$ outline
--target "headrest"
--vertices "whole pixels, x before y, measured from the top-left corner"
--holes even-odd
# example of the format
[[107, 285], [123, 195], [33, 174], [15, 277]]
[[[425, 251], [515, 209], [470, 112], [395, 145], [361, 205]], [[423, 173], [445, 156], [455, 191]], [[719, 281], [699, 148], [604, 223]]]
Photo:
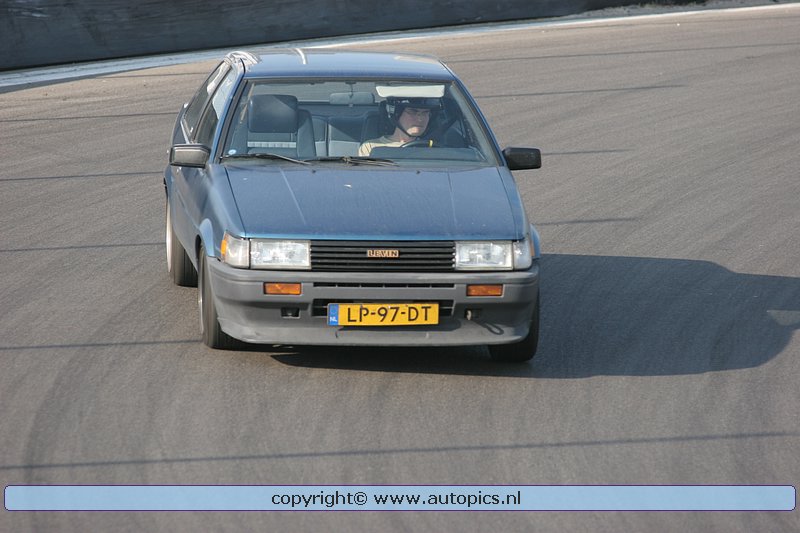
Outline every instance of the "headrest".
[[297, 98], [291, 95], [253, 95], [250, 100], [248, 106], [248, 124], [250, 132], [259, 133], [297, 133], [298, 127]]

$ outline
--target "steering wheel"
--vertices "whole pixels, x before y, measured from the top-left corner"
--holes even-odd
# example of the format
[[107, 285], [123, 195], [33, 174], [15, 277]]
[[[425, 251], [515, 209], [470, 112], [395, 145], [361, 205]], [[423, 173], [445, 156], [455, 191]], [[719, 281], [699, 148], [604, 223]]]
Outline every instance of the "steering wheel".
[[406, 143], [402, 145], [403, 148], [410, 147], [433, 147], [433, 142], [429, 140], [423, 139], [416, 139]]

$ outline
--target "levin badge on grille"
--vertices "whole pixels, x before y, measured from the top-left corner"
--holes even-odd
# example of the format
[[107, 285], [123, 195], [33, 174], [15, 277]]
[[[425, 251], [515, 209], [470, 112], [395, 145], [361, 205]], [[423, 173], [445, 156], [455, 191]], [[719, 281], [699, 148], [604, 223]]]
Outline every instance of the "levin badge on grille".
[[367, 249], [366, 252], [367, 257], [374, 258], [398, 258], [400, 254], [398, 249]]

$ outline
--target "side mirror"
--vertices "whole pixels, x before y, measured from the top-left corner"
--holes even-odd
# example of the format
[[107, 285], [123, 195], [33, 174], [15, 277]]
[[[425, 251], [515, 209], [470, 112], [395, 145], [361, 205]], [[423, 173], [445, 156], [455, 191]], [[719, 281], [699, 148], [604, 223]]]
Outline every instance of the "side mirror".
[[510, 170], [515, 170], [538, 169], [542, 167], [541, 158], [541, 150], [534, 148], [522, 148], [508, 147], [503, 150], [503, 155]]
[[173, 166], [181, 166], [201, 168], [205, 167], [210, 156], [210, 149], [204, 145], [196, 144], [178, 144], [171, 147], [169, 158], [169, 164]]

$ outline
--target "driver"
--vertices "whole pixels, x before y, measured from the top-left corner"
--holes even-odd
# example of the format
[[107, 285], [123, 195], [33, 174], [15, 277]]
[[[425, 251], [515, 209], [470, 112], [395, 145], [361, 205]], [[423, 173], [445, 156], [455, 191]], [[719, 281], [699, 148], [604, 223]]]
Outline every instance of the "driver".
[[400, 147], [410, 142], [420, 139], [426, 134], [433, 114], [440, 105], [437, 98], [408, 98], [388, 97], [386, 109], [390, 122], [396, 127], [392, 134], [369, 140], [361, 144], [358, 152], [358, 156], [369, 156], [373, 148], [385, 146], [394, 147]]

